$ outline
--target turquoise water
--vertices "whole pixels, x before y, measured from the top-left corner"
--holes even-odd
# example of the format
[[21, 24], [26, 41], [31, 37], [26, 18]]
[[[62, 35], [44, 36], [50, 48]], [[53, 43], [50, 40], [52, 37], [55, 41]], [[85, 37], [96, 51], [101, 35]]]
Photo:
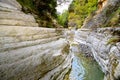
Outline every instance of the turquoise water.
[[92, 59], [92, 57], [85, 57], [85, 54], [81, 54], [79, 50], [79, 48], [80, 48], [78, 44], [74, 43], [71, 45], [71, 51], [73, 55], [74, 53], [74, 57], [73, 58], [71, 71], [69, 75], [69, 79], [66, 80], [103, 80], [104, 78], [104, 73], [102, 72], [100, 67], [95, 60]]
[[73, 80], [84, 80], [85, 70], [85, 69], [82, 65], [80, 60], [78, 56], [77, 58], [76, 55], [73, 59], [72, 65], [72, 69], [70, 75], [70, 79]]
[[70, 77], [70, 80], [103, 80], [104, 76], [104, 74], [101, 70], [99, 65], [92, 59], [88, 57], [87, 58], [82, 55], [78, 55], [80, 56], [75, 56], [73, 59], [72, 63], [72, 67], [69, 77], [70, 75], [69, 79]]

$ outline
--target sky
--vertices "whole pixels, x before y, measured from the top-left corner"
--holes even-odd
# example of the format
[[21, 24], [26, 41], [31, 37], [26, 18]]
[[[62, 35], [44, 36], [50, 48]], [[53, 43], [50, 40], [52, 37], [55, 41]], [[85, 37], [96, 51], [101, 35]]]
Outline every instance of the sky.
[[[57, 12], [61, 14], [62, 13], [66, 10], [68, 10], [69, 5], [70, 5], [73, 0], [64, 0], [66, 1], [62, 0], [58, 0], [57, 2], [58, 6], [56, 8]], [[60, 3], [61, 1], [61, 5]], [[60, 1], [60, 2], [59, 3], [59, 1]]]

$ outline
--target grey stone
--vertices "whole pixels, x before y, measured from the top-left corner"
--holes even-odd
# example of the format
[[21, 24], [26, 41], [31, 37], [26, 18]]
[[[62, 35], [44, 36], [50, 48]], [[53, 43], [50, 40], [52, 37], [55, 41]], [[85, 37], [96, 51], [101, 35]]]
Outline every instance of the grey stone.
[[16, 0], [0, 0], [0, 6], [12, 9], [21, 10], [22, 7], [21, 6]]
[[[119, 64], [120, 60], [120, 51], [119, 46], [120, 48], [119, 42], [115, 43], [115, 45], [111, 44], [107, 44], [109, 40], [112, 36], [115, 36], [111, 33], [110, 33], [112, 29], [113, 28], [99, 28], [98, 27], [97, 32], [91, 31], [91, 33], [89, 29], [88, 31], [79, 30], [76, 32], [74, 40], [78, 42], [81, 45], [87, 46], [85, 47], [82, 46], [80, 47], [83, 52], [83, 53], [87, 53], [84, 51], [88, 51], [86, 50], [88, 46], [90, 48], [87, 50], [91, 51], [92, 54], [94, 58], [98, 63], [101, 67], [102, 71], [106, 74], [105, 76], [105, 80], [114, 80], [114, 78], [118, 78], [120, 76], [119, 72], [120, 66], [119, 68], [120, 62]], [[118, 30], [118, 32], [120, 28], [114, 28], [113, 31], [114, 31]]]

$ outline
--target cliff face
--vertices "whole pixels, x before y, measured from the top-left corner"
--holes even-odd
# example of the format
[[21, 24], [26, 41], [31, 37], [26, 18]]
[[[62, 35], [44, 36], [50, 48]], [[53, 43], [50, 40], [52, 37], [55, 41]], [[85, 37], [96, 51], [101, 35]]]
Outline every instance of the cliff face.
[[111, 19], [113, 14], [119, 9], [120, 5], [120, 0], [116, 0], [112, 1], [113, 0], [99, 0], [98, 3], [98, 10], [92, 15], [85, 20], [83, 26], [81, 27], [86, 28], [90, 28], [88, 29], [93, 28], [97, 28], [106, 26]]
[[64, 39], [62, 34], [58, 33], [58, 30], [54, 29], [42, 28], [38, 27], [38, 25], [35, 21], [34, 17], [32, 15], [28, 14], [26, 14], [20, 11], [21, 10], [21, 6], [14, 0], [13, 0], [9, 2], [9, 0], [0, 0], [0, 10], [0, 79], [3, 80], [39, 80], [54, 80], [52, 79], [58, 80], [62, 79], [63, 80], [64, 75], [69, 71], [71, 65], [71, 61], [72, 57], [70, 53], [69, 52], [69, 46], [68, 42]]
[[[83, 53], [85, 53], [90, 56], [91, 55], [93, 55], [94, 59], [98, 62], [102, 69], [102, 70], [105, 74], [105, 79], [103, 80], [119, 80], [120, 78], [119, 79], [120, 75], [120, 71], [119, 73], [120, 69], [120, 42], [111, 41], [110, 45], [109, 43], [108, 45], [109, 40], [115, 38], [115, 36], [113, 37], [112, 33], [115, 31], [120, 31], [120, 28], [114, 28], [116, 29], [110, 28], [99, 28], [96, 30], [97, 32], [89, 30], [89, 29], [78, 30], [75, 35], [75, 41], [79, 43], [81, 45], [80, 49], [81, 47], [80, 51], [81, 49]], [[117, 35], [116, 37], [118, 37]], [[119, 40], [120, 41], [120, 37]], [[90, 51], [92, 52], [89, 52]]]

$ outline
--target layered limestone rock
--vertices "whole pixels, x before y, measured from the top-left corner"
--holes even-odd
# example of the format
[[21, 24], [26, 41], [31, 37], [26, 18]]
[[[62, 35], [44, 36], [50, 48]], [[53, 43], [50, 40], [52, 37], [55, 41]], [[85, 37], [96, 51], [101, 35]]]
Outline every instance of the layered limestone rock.
[[15, 0], [0, 0], [0, 9], [4, 8], [3, 9], [5, 8], [13, 10], [21, 10], [21, 5]]
[[[64, 76], [69, 70], [71, 66], [72, 55], [69, 52], [69, 45], [67, 41], [63, 38], [62, 31], [60, 34], [60, 31], [55, 29], [43, 28], [38, 27], [38, 25], [35, 21], [34, 17], [30, 14], [26, 14], [20, 11], [22, 9], [21, 8], [18, 3], [14, 0], [0, 0], [0, 10], [0, 80], [63, 80]], [[14, 5], [11, 4], [15, 3], [14, 4]]]
[[92, 27], [92, 29], [101, 27], [106, 26], [111, 19], [113, 14], [118, 10], [119, 10], [120, 4], [120, 0], [113, 0], [115, 1], [111, 0], [98, 0], [98, 10], [93, 14], [87, 18], [86, 19], [84, 22], [82, 27], [84, 28], [88, 28], [91, 29]]
[[19, 3], [16, 2], [16, 0], [8, 1], [10, 0], [0, 0], [0, 25], [4, 25], [15, 26], [38, 26], [38, 25], [35, 20], [33, 16], [30, 14], [26, 14], [20, 11], [21, 9], [21, 5], [20, 7]]
[[[119, 79], [120, 75], [120, 71], [119, 73], [120, 69], [120, 41], [119, 43], [120, 39], [119, 36], [113, 35], [115, 36], [111, 35], [116, 33], [114, 32], [120, 32], [120, 28], [100, 28], [95, 31], [92, 31], [88, 29], [84, 29], [78, 30], [75, 34], [75, 38], [74, 38], [76, 42], [77, 42], [81, 45], [82, 45], [81, 47], [80, 47], [82, 51], [83, 51], [87, 54], [91, 55], [92, 54], [95, 59], [99, 64], [101, 66], [102, 70], [105, 74], [105, 79], [103, 80], [116, 80], [114, 79], [119, 80], [120, 78]], [[111, 40], [111, 43], [109, 43], [111, 39], [115, 39], [113, 38], [118, 37], [118, 41], [113, 40], [113, 43]], [[86, 50], [90, 50], [89, 52]], [[84, 47], [82, 47], [83, 45]]]
[[[0, 33], [0, 56], [0, 79], [2, 80], [6, 79], [5, 80], [9, 79], [10, 80], [16, 80], [20, 79], [25, 80], [31, 80], [29, 79], [36, 80], [38, 79], [43, 80], [50, 80], [64, 77], [63, 75], [69, 70], [71, 61], [71, 57], [69, 54], [69, 45], [68, 45], [66, 40], [61, 38], [62, 36], [54, 32], [56, 30], [52, 29], [47, 29], [28, 27], [30, 28], [26, 27], [6, 26], [1, 26]], [[61, 74], [61, 77], [59, 77], [60, 75], [58, 74]]]

